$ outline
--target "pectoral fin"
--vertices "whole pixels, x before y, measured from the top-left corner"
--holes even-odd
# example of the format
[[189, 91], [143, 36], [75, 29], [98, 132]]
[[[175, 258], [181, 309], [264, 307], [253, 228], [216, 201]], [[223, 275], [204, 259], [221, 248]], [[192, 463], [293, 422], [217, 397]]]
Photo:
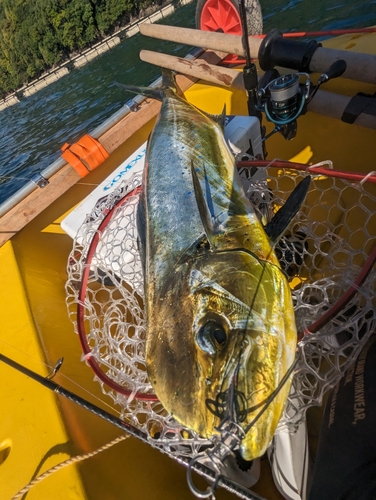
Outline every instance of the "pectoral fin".
[[215, 246], [214, 241], [215, 236], [220, 232], [220, 225], [214, 214], [214, 207], [211, 195], [209, 183], [205, 172], [205, 195], [204, 193], [193, 162], [191, 164], [191, 169], [192, 177], [196, 200], [201, 219], [206, 235], [211, 246]]
[[309, 188], [311, 177], [307, 176], [296, 186], [283, 206], [278, 211], [269, 223], [265, 227], [265, 231], [272, 241], [277, 241], [285, 231], [299, 210], [305, 198]]

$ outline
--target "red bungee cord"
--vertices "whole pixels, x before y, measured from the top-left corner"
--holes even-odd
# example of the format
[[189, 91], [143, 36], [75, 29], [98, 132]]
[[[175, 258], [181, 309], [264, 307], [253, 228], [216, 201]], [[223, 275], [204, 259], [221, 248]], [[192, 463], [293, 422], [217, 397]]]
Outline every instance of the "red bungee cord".
[[333, 177], [344, 179], [353, 182], [358, 182], [365, 181], [372, 183], [376, 183], [376, 174], [369, 174], [354, 172], [346, 172], [337, 170], [333, 170], [326, 167], [322, 167], [310, 166], [305, 164], [283, 160], [276, 159], [271, 161], [265, 160], [259, 160], [241, 161], [237, 162], [237, 168], [266, 167], [293, 169]]
[[[353, 34], [372, 33], [376, 32], [376, 27], [369, 27], [365, 28], [359, 28], [324, 30], [305, 32], [288, 32], [282, 33], [282, 36], [286, 38], [313, 37], [332, 36], [337, 36], [349, 34]], [[262, 34], [260, 35], [250, 35], [254, 38], [259, 38], [263, 39], [268, 35]]]

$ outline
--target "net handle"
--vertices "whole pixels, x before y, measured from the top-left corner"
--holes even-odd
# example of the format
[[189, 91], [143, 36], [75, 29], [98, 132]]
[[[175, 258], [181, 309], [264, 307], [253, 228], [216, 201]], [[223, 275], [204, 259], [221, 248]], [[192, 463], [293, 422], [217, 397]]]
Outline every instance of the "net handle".
[[[125, 204], [131, 196], [139, 195], [142, 186], [139, 186], [117, 201], [105, 216], [95, 233], [90, 243], [87, 255], [84, 262], [82, 278], [78, 297], [77, 310], [77, 326], [78, 334], [81, 346], [85, 359], [98, 378], [113, 390], [129, 398], [134, 392], [112, 380], [101, 368], [89, 346], [85, 326], [85, 303], [87, 287], [90, 271], [90, 266], [102, 233], [111, 220], [115, 210]], [[149, 393], [137, 392], [134, 396], [135, 399], [146, 401], [158, 401], [157, 395]]]

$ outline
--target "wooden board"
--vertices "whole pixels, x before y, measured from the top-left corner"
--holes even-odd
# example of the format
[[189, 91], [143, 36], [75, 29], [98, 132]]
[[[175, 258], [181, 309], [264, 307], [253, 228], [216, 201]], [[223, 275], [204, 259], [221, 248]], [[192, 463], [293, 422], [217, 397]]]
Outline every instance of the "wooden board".
[[[0, 246], [1, 246], [62, 195], [70, 188], [82, 179], [79, 175], [67, 162], [60, 170], [49, 179], [49, 183], [46, 187], [42, 188], [37, 187], [32, 193], [20, 202], [12, 209], [0, 218]], [[158, 114], [160, 107], [160, 102], [147, 100], [142, 103], [137, 111], [129, 114], [122, 119], [109, 130], [101, 136], [98, 140], [110, 154], [114, 151], [151, 120]], [[212, 64], [218, 63], [226, 54], [220, 52], [210, 51], [206, 51], [199, 58]], [[176, 79], [178, 86], [183, 92], [189, 88], [197, 80], [193, 78], [178, 75]]]

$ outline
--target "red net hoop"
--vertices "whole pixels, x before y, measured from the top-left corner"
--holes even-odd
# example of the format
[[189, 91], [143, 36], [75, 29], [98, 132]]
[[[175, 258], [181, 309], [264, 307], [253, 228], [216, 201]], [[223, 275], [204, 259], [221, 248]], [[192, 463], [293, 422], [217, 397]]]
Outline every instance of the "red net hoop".
[[[298, 345], [299, 360], [294, 376], [292, 389], [281, 425], [296, 426], [302, 419], [308, 407], [320, 404], [326, 391], [334, 385], [353, 362], [375, 327], [376, 292], [373, 265], [376, 259], [375, 240], [376, 216], [376, 176], [340, 172], [317, 166], [312, 167], [275, 160], [271, 162], [240, 162], [239, 167], [249, 199], [262, 218], [270, 218], [308, 171], [313, 178], [306, 201], [276, 249], [292, 290], [298, 329], [303, 335]], [[75, 241], [68, 265], [67, 300], [69, 313], [79, 334], [85, 361], [92, 367], [104, 391], [120, 406], [123, 416], [171, 449], [173, 442], [179, 452], [193, 456], [205, 440], [184, 429], [171, 418], [156, 399], [147, 376], [144, 358], [145, 322], [143, 307], [142, 272], [137, 247], [136, 212], [140, 179], [136, 176], [95, 207], [83, 225]], [[264, 173], [258, 181], [251, 174], [254, 166]]]

